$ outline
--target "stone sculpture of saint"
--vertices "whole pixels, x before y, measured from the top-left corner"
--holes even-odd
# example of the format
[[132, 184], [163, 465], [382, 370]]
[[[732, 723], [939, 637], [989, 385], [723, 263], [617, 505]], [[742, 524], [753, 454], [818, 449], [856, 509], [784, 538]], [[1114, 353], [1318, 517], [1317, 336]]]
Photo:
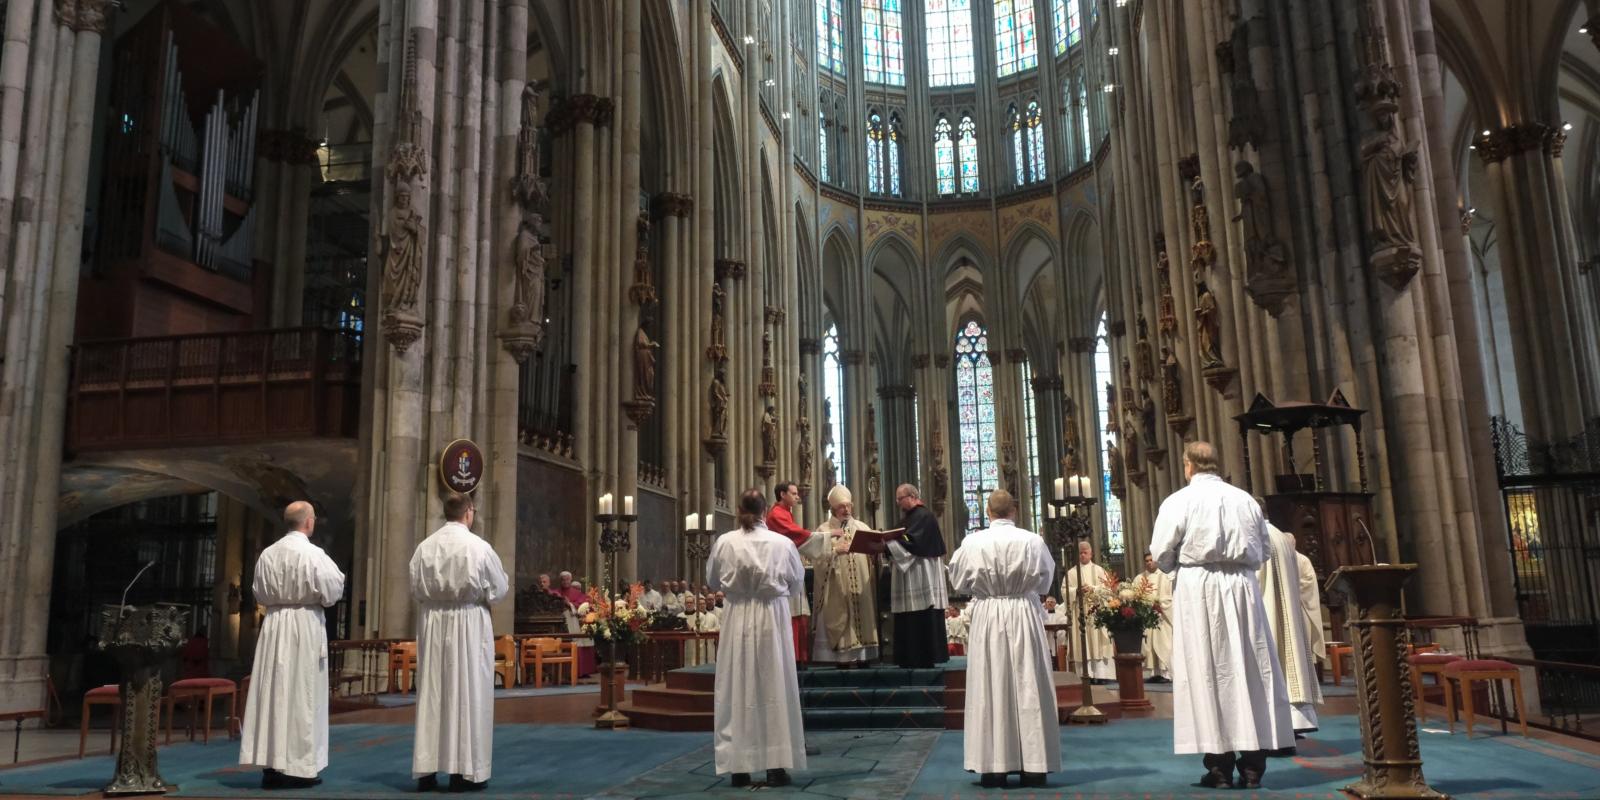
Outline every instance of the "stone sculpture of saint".
[[1197, 281], [1196, 286], [1197, 299], [1195, 311], [1197, 343], [1199, 353], [1203, 366], [1209, 368], [1224, 365], [1221, 349], [1221, 331], [1220, 312], [1215, 297], [1203, 281]]
[[645, 329], [646, 320], [642, 320], [637, 329], [633, 347], [634, 351], [634, 396], [636, 401], [652, 401], [654, 397], [656, 370], [656, 351], [661, 345], [651, 339]]
[[830, 452], [825, 458], [824, 464], [825, 480], [824, 487], [830, 489], [838, 483], [837, 476], [837, 467], [832, 453]]
[[520, 224], [515, 244], [516, 275], [512, 311], [513, 320], [517, 322], [538, 321], [543, 320], [543, 300], [545, 277], [545, 262], [542, 244], [539, 240], [537, 232], [538, 215], [527, 215]]
[[[1123, 409], [1124, 417], [1120, 430], [1123, 443], [1127, 446], [1127, 462], [1130, 472], [1140, 472], [1140, 439], [1141, 422], [1137, 407], [1131, 402]], [[1146, 447], [1153, 446], [1154, 442], [1147, 442]]]
[[798, 445], [799, 470], [800, 478], [799, 482], [809, 487], [813, 473], [813, 458], [814, 454], [810, 432], [811, 426], [808, 419], [802, 415], [797, 421], [796, 425], [799, 440]]
[[1142, 315], [1137, 318], [1138, 338], [1135, 345], [1135, 350], [1138, 361], [1137, 366], [1140, 382], [1149, 382], [1155, 379], [1155, 364], [1153, 348], [1148, 336], [1148, 328], [1146, 319]]
[[1162, 346], [1162, 381], [1163, 403], [1168, 415], [1179, 415], [1182, 411], [1181, 374], [1178, 360], [1168, 347]]
[[1410, 190], [1408, 185], [1415, 181], [1418, 155], [1413, 151], [1404, 151], [1394, 127], [1394, 109], [1386, 102], [1374, 109], [1376, 128], [1361, 141], [1361, 165], [1363, 208], [1367, 229], [1379, 248], [1414, 245], [1416, 239], [1412, 219]]
[[1155, 448], [1157, 444], [1156, 432], [1157, 428], [1157, 409], [1148, 389], [1141, 389], [1140, 411], [1142, 431], [1146, 448]]
[[769, 405], [764, 412], [761, 421], [761, 432], [764, 463], [775, 464], [778, 459], [778, 417], [774, 406]]
[[1241, 212], [1232, 219], [1243, 223], [1248, 276], [1253, 280], [1265, 276], [1275, 276], [1281, 273], [1286, 264], [1284, 248], [1273, 232], [1269, 190], [1265, 180], [1248, 160], [1235, 163], [1235, 193]]
[[714, 377], [709, 389], [708, 406], [712, 437], [725, 437], [728, 423], [729, 392], [721, 374]]
[[719, 282], [714, 282], [712, 293], [712, 308], [710, 340], [712, 346], [716, 348], [725, 344], [725, 293]]
[[869, 455], [867, 471], [866, 498], [866, 507], [871, 515], [875, 515], [880, 506], [881, 490], [881, 470], [877, 454], [875, 451]]
[[1123, 482], [1122, 476], [1123, 466], [1119, 447], [1114, 440], [1107, 439], [1106, 450], [1107, 467], [1111, 476], [1111, 485], [1116, 486], [1121, 486]]
[[409, 184], [399, 180], [395, 185], [394, 196], [389, 213], [384, 271], [385, 292], [388, 310], [409, 311], [416, 307], [418, 290], [422, 273], [422, 256], [425, 245], [425, 224], [420, 213], [412, 205], [412, 190]]

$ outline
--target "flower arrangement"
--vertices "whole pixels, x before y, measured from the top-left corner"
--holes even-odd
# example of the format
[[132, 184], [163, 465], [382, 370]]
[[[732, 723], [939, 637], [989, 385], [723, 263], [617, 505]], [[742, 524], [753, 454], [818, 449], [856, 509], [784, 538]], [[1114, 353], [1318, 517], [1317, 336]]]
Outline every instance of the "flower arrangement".
[[581, 607], [583, 632], [601, 644], [613, 646], [643, 643], [646, 637], [645, 628], [650, 615], [637, 607], [637, 598], [642, 592], [642, 585], [633, 585], [627, 598], [607, 599], [597, 586], [588, 589], [588, 601]]
[[1091, 587], [1085, 597], [1086, 610], [1094, 626], [1110, 632], [1140, 632], [1158, 627], [1162, 620], [1163, 615], [1154, 592], [1150, 586], [1121, 581], [1115, 573], [1108, 572], [1105, 582], [1098, 586]]

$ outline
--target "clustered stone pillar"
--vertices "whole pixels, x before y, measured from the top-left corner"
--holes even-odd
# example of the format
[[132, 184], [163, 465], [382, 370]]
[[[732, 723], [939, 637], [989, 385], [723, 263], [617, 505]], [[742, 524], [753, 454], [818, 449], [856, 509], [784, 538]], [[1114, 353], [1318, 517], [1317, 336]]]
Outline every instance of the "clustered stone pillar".
[[0, 68], [0, 330], [4, 337], [4, 375], [0, 400], [0, 475], [30, 477], [11, 481], [0, 504], [0, 607], [17, 610], [0, 620], [0, 711], [43, 707], [47, 665], [45, 649], [55, 545], [67, 383], [77, 301], [97, 79], [103, 41], [114, 6], [109, 0], [11, 0], [6, 17], [4, 64]]

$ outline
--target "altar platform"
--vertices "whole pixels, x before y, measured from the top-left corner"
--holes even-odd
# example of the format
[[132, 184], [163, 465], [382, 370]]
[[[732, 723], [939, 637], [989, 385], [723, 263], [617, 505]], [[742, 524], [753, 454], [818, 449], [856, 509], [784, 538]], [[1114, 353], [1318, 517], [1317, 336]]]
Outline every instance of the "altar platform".
[[[1121, 719], [1102, 726], [1062, 728], [1063, 772], [1052, 774], [1045, 790], [988, 790], [976, 787], [977, 776], [962, 770], [962, 732], [923, 729], [808, 732], [807, 741], [820, 750], [787, 788], [734, 789], [715, 774], [710, 734], [639, 730], [604, 731], [582, 724], [501, 724], [495, 729], [495, 772], [483, 798], [592, 798], [612, 800], [744, 797], [756, 790], [762, 798], [859, 798], [875, 800], [945, 800], [1012, 797], [1093, 800], [1230, 797], [1344, 800], [1340, 788], [1352, 782], [1361, 770], [1360, 734], [1354, 715], [1328, 716], [1324, 729], [1301, 743], [1298, 756], [1271, 760], [1260, 792], [1213, 792], [1195, 785], [1202, 771], [1197, 756], [1173, 756], [1170, 719]], [[304, 790], [262, 792], [258, 771], [237, 766], [237, 742], [186, 743], [160, 748], [161, 773], [180, 788], [170, 796], [185, 798], [283, 797], [358, 800], [415, 796], [409, 772], [413, 735], [411, 723], [333, 724], [330, 763], [321, 786]], [[1565, 800], [1600, 797], [1600, 751], [1591, 744], [1554, 736], [1450, 735], [1431, 724], [1420, 733], [1426, 775], [1432, 786], [1461, 800]], [[0, 770], [0, 795], [7, 797], [95, 797], [114, 769], [111, 756], [101, 755]]]
[[[831, 665], [803, 668], [797, 673], [806, 731], [866, 729], [962, 729], [965, 699], [966, 658], [954, 657], [943, 666], [927, 669], [908, 669], [891, 666], [875, 666], [858, 669], [840, 669]], [[664, 683], [634, 688], [621, 709], [637, 728], [673, 731], [712, 731], [715, 664], [670, 670]], [[1081, 703], [1080, 679], [1074, 672], [1054, 672], [1058, 706], [1062, 709], [1062, 720]], [[1120, 717], [1120, 705], [1111, 704], [1102, 710]]]

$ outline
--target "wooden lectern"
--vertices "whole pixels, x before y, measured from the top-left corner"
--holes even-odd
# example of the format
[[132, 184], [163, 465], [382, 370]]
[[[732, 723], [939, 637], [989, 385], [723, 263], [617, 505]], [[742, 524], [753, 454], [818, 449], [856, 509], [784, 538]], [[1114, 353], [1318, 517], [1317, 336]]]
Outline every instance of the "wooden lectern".
[[[1352, 408], [1339, 390], [1325, 403], [1290, 402], [1277, 405], [1258, 393], [1247, 412], [1236, 416], [1244, 449], [1244, 463], [1247, 476], [1250, 470], [1250, 431], [1260, 434], [1281, 434], [1293, 470], [1293, 438], [1300, 430], [1311, 429], [1314, 464], [1312, 473], [1275, 476], [1274, 493], [1264, 498], [1264, 514], [1273, 525], [1295, 537], [1297, 549], [1312, 561], [1320, 586], [1341, 566], [1374, 564], [1377, 560], [1372, 531], [1372, 495], [1369, 491], [1360, 420], [1366, 411]], [[1324, 484], [1324, 451], [1316, 429], [1345, 426], [1353, 427], [1360, 491], [1335, 491]], [[1332, 640], [1347, 640], [1344, 629], [1348, 600], [1342, 591], [1330, 591], [1322, 597], [1329, 610]]]

